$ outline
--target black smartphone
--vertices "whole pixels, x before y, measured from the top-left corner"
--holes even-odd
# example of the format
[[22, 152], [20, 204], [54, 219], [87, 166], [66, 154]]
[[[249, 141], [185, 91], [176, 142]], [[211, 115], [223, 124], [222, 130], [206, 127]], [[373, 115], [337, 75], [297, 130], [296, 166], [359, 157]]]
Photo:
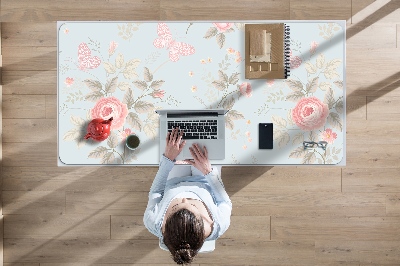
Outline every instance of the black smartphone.
[[273, 149], [273, 123], [259, 123], [259, 149]]

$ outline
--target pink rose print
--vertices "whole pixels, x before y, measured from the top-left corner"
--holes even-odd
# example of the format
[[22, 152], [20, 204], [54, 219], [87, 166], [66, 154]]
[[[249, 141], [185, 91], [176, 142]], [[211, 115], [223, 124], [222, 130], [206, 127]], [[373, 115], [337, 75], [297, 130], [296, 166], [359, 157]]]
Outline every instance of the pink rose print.
[[133, 133], [131, 129], [129, 128], [125, 128], [127, 129], [124, 129], [121, 133], [122, 140], [125, 140], [127, 137], [128, 136]]
[[328, 105], [322, 102], [316, 97], [312, 96], [313, 97], [304, 98], [300, 99], [292, 111], [292, 116], [293, 120], [297, 126], [303, 130], [312, 130], [317, 129], [323, 126], [326, 122], [327, 117], [329, 113]]
[[227, 50], [228, 54], [234, 54], [235, 52], [236, 51], [232, 48], [228, 48]]
[[103, 118], [101, 119], [107, 120], [112, 117], [114, 118], [111, 125], [111, 129], [117, 129], [121, 128], [124, 124], [128, 113], [128, 109], [127, 106], [115, 97], [109, 97], [107, 98], [102, 98], [96, 102], [95, 106], [91, 110], [91, 115], [92, 119], [99, 118]]
[[213, 25], [217, 27], [217, 28], [220, 32], [224, 32], [230, 29], [231, 29], [234, 24], [235, 23], [213, 23]]
[[269, 79], [271, 80], [267, 80], [266, 82], [268, 86], [268, 87], [272, 87], [274, 85], [274, 81], [276, 80], [273, 79]]
[[67, 86], [67, 87], [71, 86], [74, 82], [74, 79], [70, 77], [67, 77], [65, 81], [65, 83]]
[[108, 53], [109, 51], [109, 56], [113, 55], [114, 54], [117, 47], [118, 47], [118, 43], [114, 42], [116, 41], [111, 41], [110, 43]]
[[327, 142], [331, 144], [333, 144], [334, 140], [337, 138], [337, 134], [336, 133], [332, 131], [333, 130], [329, 128], [327, 129], [323, 132], [322, 133], [322, 139]]
[[65, 28], [64, 31], [65, 34], [68, 34], [70, 30], [67, 28]]
[[318, 43], [314, 41], [312, 41], [310, 45], [310, 53], [311, 55], [315, 54], [316, 50], [318, 46]]
[[151, 96], [154, 98], [160, 98], [160, 99], [164, 97], [165, 93], [165, 91], [163, 90], [156, 90], [152, 92]]
[[252, 91], [251, 84], [247, 82], [242, 83], [239, 87], [239, 89], [242, 95], [247, 96], [245, 97], [250, 98], [252, 95]]

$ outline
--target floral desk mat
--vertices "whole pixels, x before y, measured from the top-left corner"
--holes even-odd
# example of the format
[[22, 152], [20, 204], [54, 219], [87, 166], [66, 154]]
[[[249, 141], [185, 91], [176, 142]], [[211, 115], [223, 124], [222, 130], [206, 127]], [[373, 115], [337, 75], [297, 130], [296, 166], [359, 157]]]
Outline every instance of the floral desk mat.
[[[243, 22], [238, 23], [188, 22], [58, 22], [58, 151], [60, 163], [70, 165], [126, 164], [131, 165], [157, 165], [159, 161], [159, 119], [155, 109], [190, 109], [223, 108], [229, 110], [226, 116], [226, 158], [212, 163], [225, 165], [238, 164], [250, 165], [311, 164], [339, 164], [344, 156], [345, 148], [345, 34], [343, 21], [290, 22], [290, 51], [291, 76], [286, 80], [245, 80], [244, 75], [244, 24], [260, 22]], [[88, 122], [94, 118], [106, 119], [113, 117], [110, 136], [107, 140], [100, 142], [84, 139]], [[258, 150], [258, 123], [274, 123], [274, 148], [270, 150]], [[133, 132], [141, 138], [141, 146], [133, 152], [125, 147], [125, 138]], [[302, 141], [324, 141], [329, 142], [325, 150], [317, 146], [305, 149]], [[260, 21], [264, 23], [278, 23], [274, 21]]]

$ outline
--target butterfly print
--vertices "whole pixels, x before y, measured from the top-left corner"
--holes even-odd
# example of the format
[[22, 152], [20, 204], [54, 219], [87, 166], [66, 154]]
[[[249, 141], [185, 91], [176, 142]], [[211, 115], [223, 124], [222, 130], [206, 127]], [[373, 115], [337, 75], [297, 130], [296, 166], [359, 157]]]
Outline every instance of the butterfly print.
[[195, 48], [191, 45], [186, 43], [180, 42], [178, 42], [173, 39], [168, 26], [164, 23], [158, 23], [157, 28], [157, 33], [159, 37], [154, 40], [153, 45], [158, 48], [164, 48], [169, 49], [169, 57], [172, 62], [176, 62], [180, 59], [180, 55], [185, 56], [191, 55], [195, 53]]
[[101, 61], [99, 57], [95, 56], [92, 57], [91, 55], [91, 51], [87, 45], [87, 44], [83, 42], [78, 47], [78, 55], [79, 69], [83, 70], [90, 69], [98, 68], [101, 63]]

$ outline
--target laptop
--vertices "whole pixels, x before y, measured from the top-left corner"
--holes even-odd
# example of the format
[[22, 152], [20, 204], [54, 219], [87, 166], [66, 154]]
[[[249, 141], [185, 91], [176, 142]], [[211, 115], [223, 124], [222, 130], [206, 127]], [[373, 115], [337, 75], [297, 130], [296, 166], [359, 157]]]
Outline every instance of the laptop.
[[193, 158], [189, 150], [193, 143], [197, 143], [201, 148], [206, 147], [208, 151], [208, 158], [211, 160], [221, 160], [225, 158], [225, 115], [228, 110], [220, 109], [188, 110], [171, 110], [166, 109], [162, 110], [155, 110], [160, 116], [160, 156], [164, 153], [166, 145], [166, 139], [168, 132], [171, 132], [173, 128], [178, 127], [184, 131], [183, 140], [186, 140], [186, 145], [176, 159], [178, 160], [193, 159]]

